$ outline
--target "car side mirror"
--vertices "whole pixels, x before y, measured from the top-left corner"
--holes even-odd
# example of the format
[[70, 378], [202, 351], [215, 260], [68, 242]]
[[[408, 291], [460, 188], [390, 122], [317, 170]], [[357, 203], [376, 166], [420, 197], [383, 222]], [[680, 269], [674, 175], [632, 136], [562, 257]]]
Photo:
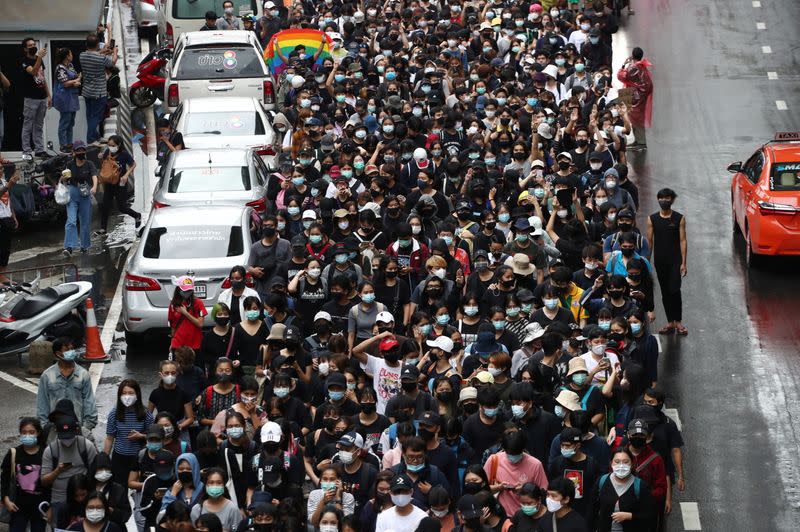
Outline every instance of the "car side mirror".
[[742, 164], [741, 160], [736, 162], [732, 163], [727, 167], [727, 171], [734, 174], [742, 171]]
[[155, 176], [159, 177], [163, 177], [163, 167], [162, 165], [158, 165], [155, 170]]
[[144, 232], [145, 227], [143, 226], [141, 226], [137, 231], [137, 237], [141, 239], [142, 236]]

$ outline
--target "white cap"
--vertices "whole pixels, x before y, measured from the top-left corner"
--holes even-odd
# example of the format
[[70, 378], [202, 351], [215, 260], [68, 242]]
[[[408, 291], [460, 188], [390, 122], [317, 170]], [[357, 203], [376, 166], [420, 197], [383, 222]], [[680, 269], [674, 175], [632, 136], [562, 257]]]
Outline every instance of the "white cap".
[[393, 316], [390, 312], [386, 311], [379, 312], [376, 318], [376, 322], [387, 323], [393, 323], [395, 320]]
[[528, 218], [530, 226], [534, 229], [530, 232], [532, 236], [539, 236], [543, 234], [542, 225], [542, 220], [537, 216], [534, 215]]
[[542, 71], [544, 74], [555, 79], [558, 77], [558, 70], [556, 66], [552, 64], [548, 64]]
[[363, 22], [365, 17], [364, 13], [360, 11], [356, 11], [353, 16], [355, 22]]
[[305, 81], [306, 81], [304, 77], [300, 75], [295, 75], [291, 80], [291, 84], [293, 88], [298, 89], [304, 85]]
[[317, 312], [314, 318], [314, 322], [315, 322], [319, 320], [325, 320], [329, 322], [332, 322], [332, 318], [330, 314], [328, 312], [324, 311], [320, 311], [318, 312]]
[[282, 435], [282, 430], [280, 426], [276, 423], [271, 421], [264, 424], [261, 428], [261, 443], [272, 442], [280, 442]]
[[525, 332], [525, 336], [522, 343], [527, 343], [539, 338], [544, 335], [545, 331], [538, 322], [532, 322], [527, 325], [524, 330]]
[[534, 160], [531, 164], [531, 167], [539, 167], [543, 168], [545, 167], [545, 163], [541, 160], [537, 159], [538, 160]]
[[266, 9], [270, 9], [275, 7], [275, 3], [269, 0], [264, 3], [264, 8]]
[[316, 220], [317, 218], [316, 212], [314, 210], [308, 209], [309, 210], [305, 210], [302, 214], [302, 219], [312, 219]]
[[425, 149], [420, 147], [421, 148], [416, 148], [413, 153], [413, 158], [418, 161], [422, 160], [427, 159], [427, 153]]
[[367, 210], [371, 210], [376, 216], [376, 217], [380, 217], [380, 207], [377, 203], [373, 202], [368, 202], [363, 205], [363, 206], [359, 208], [359, 212], [362, 212]]
[[443, 335], [431, 340], [427, 340], [426, 343], [429, 347], [435, 347], [440, 349], [448, 353], [452, 353], [454, 346], [454, 342], [448, 337]]

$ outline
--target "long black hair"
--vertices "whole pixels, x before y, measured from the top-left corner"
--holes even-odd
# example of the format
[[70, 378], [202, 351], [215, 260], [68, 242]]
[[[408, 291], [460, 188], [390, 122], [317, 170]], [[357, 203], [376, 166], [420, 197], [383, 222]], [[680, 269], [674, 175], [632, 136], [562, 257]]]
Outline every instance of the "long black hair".
[[143, 403], [141, 389], [139, 383], [134, 379], [125, 379], [119, 384], [117, 394], [116, 410], [115, 417], [117, 421], [124, 421], [127, 409], [121, 401], [122, 390], [127, 387], [134, 389], [137, 397], [136, 403], [131, 407], [135, 413], [137, 421], [143, 421], [146, 416], [146, 411]]

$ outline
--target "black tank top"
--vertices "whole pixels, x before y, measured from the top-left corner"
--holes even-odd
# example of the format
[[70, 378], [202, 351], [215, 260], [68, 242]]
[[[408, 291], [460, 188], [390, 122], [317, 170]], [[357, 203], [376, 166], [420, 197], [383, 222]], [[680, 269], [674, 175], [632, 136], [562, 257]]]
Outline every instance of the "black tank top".
[[680, 242], [680, 225], [683, 215], [673, 210], [669, 218], [663, 218], [658, 211], [651, 215], [650, 219], [653, 229], [653, 240], [655, 241], [650, 243], [653, 249], [654, 257], [654, 262], [661, 263], [680, 262], [681, 257]]

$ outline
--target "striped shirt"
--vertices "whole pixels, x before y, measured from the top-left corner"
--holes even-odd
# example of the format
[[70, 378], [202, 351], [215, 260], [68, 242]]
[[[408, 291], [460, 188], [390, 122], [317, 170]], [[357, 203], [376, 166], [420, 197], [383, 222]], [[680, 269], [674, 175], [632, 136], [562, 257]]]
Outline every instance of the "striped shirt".
[[106, 434], [115, 438], [113, 449], [114, 453], [127, 456], [135, 456], [145, 445], [145, 440], [129, 440], [128, 436], [132, 430], [140, 433], [145, 434], [150, 426], [154, 423], [154, 417], [150, 412], [146, 412], [145, 418], [141, 421], [137, 420], [135, 411], [130, 410], [125, 413], [125, 417], [123, 421], [118, 421], [116, 417], [116, 407], [110, 411], [108, 416]]
[[82, 93], [84, 97], [93, 98], [107, 97], [107, 84], [105, 70], [107, 68], [113, 66], [111, 56], [101, 54], [96, 51], [91, 51], [87, 50], [80, 54], [80, 63], [83, 75], [82, 80]]

